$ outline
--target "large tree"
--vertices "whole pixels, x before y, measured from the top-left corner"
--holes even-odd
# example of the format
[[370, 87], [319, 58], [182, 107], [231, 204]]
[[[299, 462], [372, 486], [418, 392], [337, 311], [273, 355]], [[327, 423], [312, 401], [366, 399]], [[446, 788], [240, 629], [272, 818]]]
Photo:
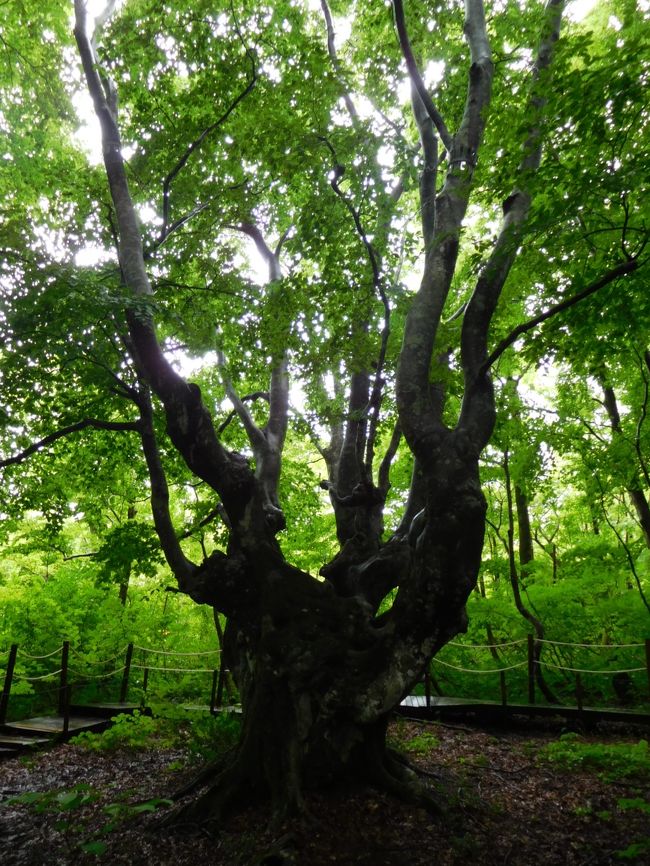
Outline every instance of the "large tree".
[[[432, 656], [466, 625], [465, 603], [478, 578], [487, 510], [479, 479], [479, 460], [496, 424], [492, 370], [533, 327], [584, 304], [608, 287], [635, 287], [645, 241], [639, 161], [629, 138], [646, 139], [647, 112], [638, 99], [599, 98], [585, 107], [583, 82], [605, 81], [608, 52], [586, 32], [558, 43], [564, 2], [551, 0], [545, 5], [468, 0], [423, 11], [418, 5], [290, 2], [276, 4], [129, 0], [90, 22], [84, 0], [74, 0], [74, 35], [86, 85], [101, 131], [103, 173], [81, 162], [68, 137], [51, 159], [70, 176], [47, 177], [39, 198], [10, 206], [14, 226], [4, 286], [9, 297], [3, 381], [19, 408], [9, 434], [16, 452], [2, 463], [12, 470], [69, 435], [139, 436], [156, 532], [181, 592], [227, 616], [226, 653], [243, 701], [242, 735], [235, 751], [200, 779], [205, 789], [188, 809], [194, 818], [208, 817], [252, 790], [270, 796], [277, 814], [301, 807], [303, 789], [349, 772], [407, 796], [425, 796], [403, 761], [385, 746], [388, 714], [421, 677]], [[316, 575], [292, 562], [282, 458], [289, 439], [319, 452], [337, 537], [334, 555]], [[222, 542], [193, 562], [170, 510], [169, 474], [200, 483], [204, 519], [219, 515]], [[638, 89], [647, 73], [638, 57], [641, 28], [629, 25], [625, 73]], [[48, 25], [72, 90], [79, 68], [63, 36]], [[241, 275], [242, 250], [255, 250], [268, 271], [259, 285]], [[92, 238], [108, 260], [83, 268], [70, 257]], [[402, 497], [391, 492], [391, 463], [410, 461], [410, 482]], [[173, 358], [176, 349], [205, 362], [200, 376], [186, 378]], [[420, 262], [418, 290], [406, 289], [400, 274]], [[623, 1], [619, 24], [643, 13]], [[290, 408], [291, 380], [300, 384], [299, 407]], [[614, 158], [606, 133], [623, 130]], [[410, 89], [410, 111], [402, 102], [403, 78]], [[29, 357], [25, 379], [14, 362]], [[55, 247], [69, 233], [68, 256]], [[60, 28], [66, 4], [55, 4]], [[43, 140], [54, 140], [41, 118]], [[600, 181], [607, 204], [592, 189]]]

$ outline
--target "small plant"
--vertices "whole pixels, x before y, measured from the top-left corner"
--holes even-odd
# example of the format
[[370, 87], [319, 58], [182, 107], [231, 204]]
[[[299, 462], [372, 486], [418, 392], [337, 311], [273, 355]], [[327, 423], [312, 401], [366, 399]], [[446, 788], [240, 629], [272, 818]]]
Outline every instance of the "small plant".
[[615, 856], [619, 859], [636, 861], [641, 855], [650, 852], [650, 837], [631, 844], [625, 849], [615, 852]]
[[7, 802], [11, 804], [22, 804], [30, 806], [36, 813], [57, 812], [65, 813], [96, 801], [100, 797], [91, 786], [84, 784], [79, 784], [68, 790], [56, 790], [37, 792], [27, 792], [11, 798]]
[[82, 829], [82, 825], [78, 823], [75, 814], [74, 818], [70, 813], [75, 812], [82, 807], [94, 803], [99, 799], [99, 795], [91, 786], [84, 784], [79, 784], [68, 790], [55, 790], [36, 792], [26, 792], [8, 800], [8, 804], [25, 804], [37, 813], [59, 814], [60, 818], [54, 824], [55, 829], [62, 833], [70, 850], [75, 848], [71, 836]]
[[422, 755], [427, 754], [431, 751], [439, 746], [440, 742], [436, 736], [427, 732], [415, 736], [403, 744], [403, 748], [409, 752]]
[[120, 714], [113, 719], [111, 727], [99, 734], [88, 732], [83, 732], [72, 738], [71, 742], [93, 751], [109, 751], [121, 748], [145, 749], [164, 745], [160, 741], [160, 727], [154, 718], [137, 710], [132, 714]]
[[[72, 836], [84, 832], [84, 823], [63, 817], [55, 823], [55, 829], [63, 833], [71, 851], [75, 847], [83, 852], [99, 856], [107, 850], [107, 844], [97, 837], [111, 833], [126, 821], [139, 815], [172, 805], [172, 801], [164, 798], [154, 798], [134, 804], [123, 802], [110, 803], [102, 808], [110, 820], [96, 832], [95, 837], [81, 841], [75, 842]], [[63, 816], [96, 802], [100, 797], [98, 792], [86, 784], [80, 784], [68, 790], [55, 790], [40, 792], [26, 792], [10, 799], [7, 803], [27, 805], [37, 813], [59, 813]]]
[[638, 810], [646, 814], [650, 814], [650, 802], [640, 798], [620, 798], [617, 802], [617, 806], [621, 811], [625, 811], [633, 809]]

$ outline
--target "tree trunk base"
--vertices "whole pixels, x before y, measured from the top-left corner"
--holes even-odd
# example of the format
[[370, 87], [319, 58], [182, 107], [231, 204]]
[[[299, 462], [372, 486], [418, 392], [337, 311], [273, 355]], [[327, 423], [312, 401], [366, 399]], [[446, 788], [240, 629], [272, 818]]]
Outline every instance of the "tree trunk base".
[[[187, 802], [176, 805], [162, 818], [161, 827], [201, 826], [221, 823], [229, 812], [264, 796], [269, 797], [271, 810], [270, 829], [275, 830], [282, 826], [288, 819], [297, 817], [318, 824], [318, 820], [309, 813], [303, 794], [303, 786], [297, 776], [291, 773], [283, 778], [266, 779], [254, 778], [250, 766], [235, 749], [229, 756], [205, 768], [190, 782], [173, 795], [175, 802], [184, 799], [200, 789], [200, 793]], [[385, 745], [374, 732], [365, 743], [361, 754], [338, 774], [325, 780], [322, 784], [334, 784], [343, 781], [369, 785], [404, 802], [424, 809], [435, 816], [445, 811], [442, 803], [422, 780], [417, 771], [401, 753]], [[319, 780], [311, 779], [310, 788], [319, 786]]]

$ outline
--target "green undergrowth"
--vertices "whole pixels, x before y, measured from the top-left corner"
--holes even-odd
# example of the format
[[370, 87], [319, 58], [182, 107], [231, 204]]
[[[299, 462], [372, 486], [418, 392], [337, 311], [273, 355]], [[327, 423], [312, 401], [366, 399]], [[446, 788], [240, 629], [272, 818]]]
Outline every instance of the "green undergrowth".
[[191, 761], [213, 760], [235, 745], [239, 731], [239, 719], [231, 714], [213, 715], [166, 706], [157, 708], [150, 714], [137, 711], [132, 714], [120, 714], [113, 719], [111, 727], [101, 733], [84, 732], [73, 738], [71, 742], [91, 751], [106, 752], [124, 748], [139, 750], [166, 748], [182, 748], [186, 750]]
[[[637, 791], [637, 786], [647, 785], [650, 780], [650, 751], [647, 740], [642, 739], [635, 743], [609, 743], [587, 742], [575, 733], [567, 733], [558, 740], [547, 745], [538, 753], [538, 761], [552, 763], [570, 771], [581, 770], [596, 772], [600, 779], [606, 782], [626, 782]], [[627, 848], [614, 852], [615, 857], [620, 861], [639, 862], [640, 857], [650, 852], [650, 837], [645, 836], [634, 840]], [[639, 812], [650, 815], [650, 802], [640, 797], [618, 797], [616, 803], [616, 810], [620, 812]], [[580, 809], [579, 814], [592, 815], [602, 821], [611, 820], [613, 816], [610, 810], [593, 813], [590, 806]]]
[[583, 769], [597, 772], [600, 778], [606, 781], [615, 781], [622, 780], [637, 781], [650, 780], [650, 752], [647, 741], [642, 739], [636, 743], [607, 743], [587, 742], [575, 733], [568, 733], [561, 736], [558, 740], [547, 745], [538, 752], [538, 760], [555, 764], [569, 770]]

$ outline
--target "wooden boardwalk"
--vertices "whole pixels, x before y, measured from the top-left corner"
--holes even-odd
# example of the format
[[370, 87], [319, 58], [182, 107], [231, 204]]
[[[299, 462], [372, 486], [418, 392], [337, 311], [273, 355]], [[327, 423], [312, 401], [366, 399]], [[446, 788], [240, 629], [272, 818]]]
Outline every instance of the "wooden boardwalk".
[[22, 752], [44, 747], [53, 743], [63, 741], [84, 731], [100, 732], [110, 726], [112, 717], [122, 713], [132, 713], [140, 705], [124, 702], [98, 703], [71, 707], [68, 715], [39, 716], [5, 723], [0, 726], [0, 757], [12, 757]]
[[650, 714], [633, 710], [539, 704], [500, 703], [489, 701], [432, 695], [428, 698], [420, 695], [411, 695], [404, 699], [396, 711], [399, 715], [422, 719], [433, 719], [473, 715], [481, 721], [501, 720], [516, 716], [537, 717], [553, 717], [594, 722], [603, 721], [628, 722], [635, 724], [646, 724], [650, 729]]

